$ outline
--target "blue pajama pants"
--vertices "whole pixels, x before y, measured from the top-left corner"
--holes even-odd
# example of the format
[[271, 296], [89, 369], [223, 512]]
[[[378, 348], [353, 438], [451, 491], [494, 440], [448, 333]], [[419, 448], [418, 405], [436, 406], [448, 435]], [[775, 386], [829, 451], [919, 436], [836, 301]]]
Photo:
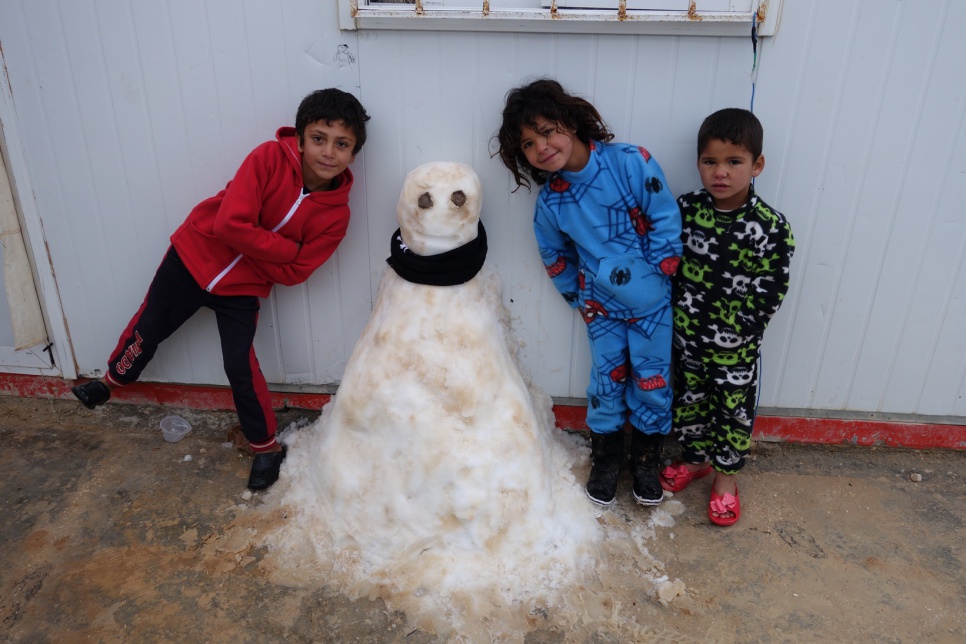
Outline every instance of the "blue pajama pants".
[[627, 419], [638, 430], [646, 434], [668, 434], [671, 430], [672, 391], [670, 385], [670, 369], [672, 326], [671, 306], [667, 305], [644, 317], [626, 320], [596, 316], [586, 324], [592, 360], [589, 386], [587, 390], [588, 407], [587, 424], [595, 433], [608, 433], [620, 430]]

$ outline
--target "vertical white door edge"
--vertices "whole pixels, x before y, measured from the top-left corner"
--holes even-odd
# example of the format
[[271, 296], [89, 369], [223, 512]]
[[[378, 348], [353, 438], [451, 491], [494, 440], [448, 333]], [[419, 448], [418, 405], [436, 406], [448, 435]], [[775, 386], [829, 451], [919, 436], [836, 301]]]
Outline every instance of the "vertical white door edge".
[[76, 377], [75, 365], [50, 256], [47, 252], [41, 217], [37, 209], [23, 148], [10, 85], [3, 65], [3, 75], [0, 79], [0, 142], [5, 153], [6, 169], [0, 181], [9, 181], [12, 194], [17, 200], [21, 217], [21, 231], [27, 255], [32, 261], [32, 275], [47, 332], [48, 347], [46, 341], [19, 351], [12, 347], [0, 347], [0, 372], [61, 376], [72, 379]]

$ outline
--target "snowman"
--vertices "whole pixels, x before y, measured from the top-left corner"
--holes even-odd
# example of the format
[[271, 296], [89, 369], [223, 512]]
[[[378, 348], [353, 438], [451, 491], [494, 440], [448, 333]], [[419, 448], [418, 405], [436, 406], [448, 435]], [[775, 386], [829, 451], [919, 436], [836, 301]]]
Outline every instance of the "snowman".
[[392, 236], [391, 251], [372, 312], [348, 362], [338, 392], [312, 428], [295, 433], [282, 474], [283, 504], [296, 510], [290, 528], [310, 541], [327, 582], [335, 582], [352, 595], [380, 596], [411, 615], [493, 615], [499, 606], [531, 601], [538, 604], [555, 589], [569, 586], [594, 563], [601, 534], [593, 511], [570, 468], [586, 456], [586, 449], [553, 427], [550, 398], [530, 386], [517, 367], [499, 275], [484, 264], [487, 246], [480, 214], [482, 197], [479, 179], [470, 165], [432, 162], [409, 172], [397, 205], [399, 228]]

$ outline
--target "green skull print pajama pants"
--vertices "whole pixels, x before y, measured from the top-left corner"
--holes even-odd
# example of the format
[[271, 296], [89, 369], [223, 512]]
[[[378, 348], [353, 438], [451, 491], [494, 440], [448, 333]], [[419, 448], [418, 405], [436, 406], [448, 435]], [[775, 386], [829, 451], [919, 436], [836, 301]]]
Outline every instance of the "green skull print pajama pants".
[[726, 474], [736, 474], [742, 467], [749, 451], [757, 403], [758, 379], [758, 347], [755, 341], [723, 354], [716, 351], [714, 346], [698, 346], [696, 351], [689, 351], [676, 342], [674, 349], [674, 401], [673, 424], [683, 449], [682, 460], [691, 463], [700, 463], [710, 460], [715, 469]]

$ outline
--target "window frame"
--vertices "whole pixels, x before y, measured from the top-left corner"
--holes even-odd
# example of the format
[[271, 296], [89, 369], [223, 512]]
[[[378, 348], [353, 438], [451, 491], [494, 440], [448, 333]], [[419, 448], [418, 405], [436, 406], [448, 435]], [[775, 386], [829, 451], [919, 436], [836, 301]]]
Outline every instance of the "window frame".
[[346, 0], [339, 0], [340, 28], [348, 30], [386, 29], [495, 32], [630, 34], [715, 36], [748, 36], [753, 15], [757, 16], [759, 37], [774, 35], [778, 31], [783, 0], [752, 0], [752, 11], [707, 12], [699, 10], [700, 0], [690, 0], [689, 11], [647, 10], [626, 9], [626, 0], [613, 0], [616, 9], [579, 9], [557, 8], [555, 0], [550, 8], [490, 9], [490, 0], [476, 0], [481, 8], [472, 10], [431, 6], [432, 0], [415, 0], [415, 4], [380, 3], [374, 0]]

